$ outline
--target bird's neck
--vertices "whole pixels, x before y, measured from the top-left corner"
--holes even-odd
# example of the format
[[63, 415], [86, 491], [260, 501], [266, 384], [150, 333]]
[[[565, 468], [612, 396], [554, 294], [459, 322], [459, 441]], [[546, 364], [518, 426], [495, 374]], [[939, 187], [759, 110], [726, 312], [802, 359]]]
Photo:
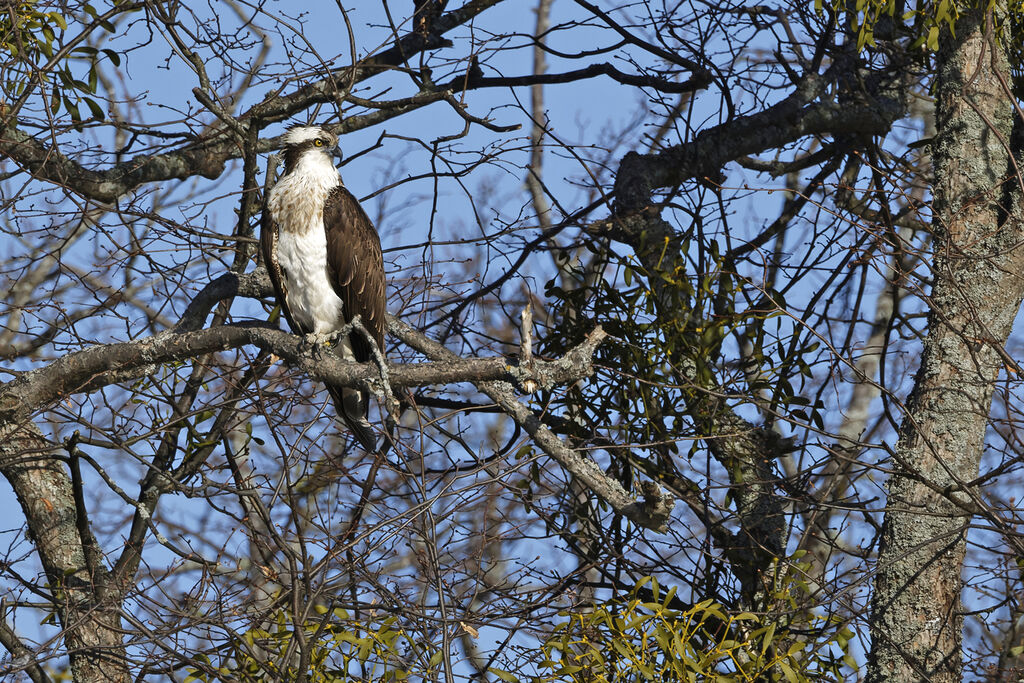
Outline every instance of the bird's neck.
[[283, 232], [303, 233], [322, 225], [322, 214], [325, 202], [332, 190], [341, 184], [340, 175], [325, 155], [305, 155], [290, 167], [270, 192], [268, 207]]
[[286, 159], [285, 170], [285, 177], [294, 176], [302, 177], [306, 182], [328, 188], [341, 184], [339, 172], [326, 154], [308, 152], [293, 159]]

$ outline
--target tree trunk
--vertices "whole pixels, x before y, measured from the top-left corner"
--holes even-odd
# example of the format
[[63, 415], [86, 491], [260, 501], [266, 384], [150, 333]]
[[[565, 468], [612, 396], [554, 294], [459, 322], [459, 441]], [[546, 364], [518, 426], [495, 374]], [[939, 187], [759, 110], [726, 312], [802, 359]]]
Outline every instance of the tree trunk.
[[994, 388], [1006, 354], [1003, 348], [1024, 295], [1024, 231], [1020, 214], [1021, 179], [1011, 151], [1018, 148], [1016, 133], [1021, 122], [1015, 118], [1006, 52], [985, 17], [975, 13], [958, 24], [955, 38], [943, 30], [945, 41], [937, 57], [937, 134], [934, 144], [935, 179], [933, 224], [936, 251], [928, 335], [894, 455], [873, 596], [870, 628], [873, 641], [867, 680], [872, 683], [961, 681], [962, 676], [960, 591], [966, 536], [978, 494], [967, 484], [977, 477]]
[[108, 575], [94, 538], [88, 530], [84, 512], [76, 501], [73, 483], [60, 459], [34, 424], [0, 425], [0, 471], [15, 491], [47, 577], [55, 611], [63, 627], [63, 637], [69, 657], [74, 683], [126, 683], [130, 680], [121, 633], [120, 595], [109, 586]]

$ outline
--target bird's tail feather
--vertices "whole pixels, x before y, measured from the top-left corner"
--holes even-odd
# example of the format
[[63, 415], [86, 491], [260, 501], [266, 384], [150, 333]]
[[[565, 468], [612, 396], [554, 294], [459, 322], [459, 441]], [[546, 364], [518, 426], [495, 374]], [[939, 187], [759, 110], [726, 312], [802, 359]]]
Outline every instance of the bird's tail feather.
[[371, 454], [377, 452], [377, 445], [376, 436], [367, 418], [367, 397], [365, 393], [357, 390], [327, 385], [328, 390], [334, 402], [338, 417], [346, 424], [364, 450]]

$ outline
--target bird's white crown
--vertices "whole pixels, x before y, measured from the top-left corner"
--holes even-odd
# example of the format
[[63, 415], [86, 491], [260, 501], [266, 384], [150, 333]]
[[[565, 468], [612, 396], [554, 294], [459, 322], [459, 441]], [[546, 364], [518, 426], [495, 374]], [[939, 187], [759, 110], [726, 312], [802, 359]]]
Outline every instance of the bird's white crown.
[[313, 140], [320, 137], [332, 138], [333, 136], [327, 131], [319, 126], [294, 126], [288, 130], [282, 138], [282, 144], [286, 146], [296, 145]]

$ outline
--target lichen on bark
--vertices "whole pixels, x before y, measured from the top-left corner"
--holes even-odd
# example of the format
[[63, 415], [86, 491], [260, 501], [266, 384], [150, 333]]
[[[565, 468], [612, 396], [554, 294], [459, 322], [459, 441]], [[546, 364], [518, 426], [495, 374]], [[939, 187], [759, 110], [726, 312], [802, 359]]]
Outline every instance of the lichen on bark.
[[872, 602], [871, 629], [873, 644], [867, 679], [873, 683], [929, 680], [938, 683], [961, 680], [963, 615], [960, 602], [961, 572], [975, 495], [968, 483], [978, 475], [994, 388], [1005, 358], [1003, 348], [1024, 295], [1024, 228], [1019, 205], [1021, 190], [1013, 142], [1015, 121], [1006, 48], [995, 38], [991, 17], [976, 11], [959, 26], [955, 37], [948, 34], [937, 56], [937, 136], [933, 147], [935, 168], [933, 229], [936, 241], [928, 335], [894, 454]]

